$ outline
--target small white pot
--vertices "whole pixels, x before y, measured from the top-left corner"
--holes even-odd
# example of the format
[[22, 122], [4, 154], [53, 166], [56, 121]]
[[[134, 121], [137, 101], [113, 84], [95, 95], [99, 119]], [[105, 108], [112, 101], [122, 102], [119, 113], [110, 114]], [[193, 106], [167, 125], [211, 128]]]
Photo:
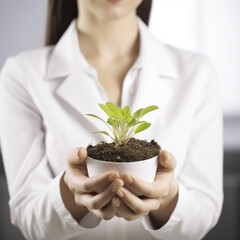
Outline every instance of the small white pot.
[[[87, 157], [86, 161], [88, 173], [88, 176], [91, 177], [97, 176], [103, 173], [111, 171], [115, 171], [119, 173], [120, 177], [120, 179], [122, 175], [126, 173], [133, 174], [131, 175], [136, 176], [144, 181], [149, 182], [153, 182], [155, 177], [156, 172], [158, 163], [158, 156], [155, 156], [155, 157], [145, 160], [130, 162], [110, 162], [98, 160], [88, 157]], [[139, 194], [135, 192], [136, 195], [140, 195]], [[131, 188], [128, 185], [127, 188]], [[99, 193], [102, 189], [98, 191]]]

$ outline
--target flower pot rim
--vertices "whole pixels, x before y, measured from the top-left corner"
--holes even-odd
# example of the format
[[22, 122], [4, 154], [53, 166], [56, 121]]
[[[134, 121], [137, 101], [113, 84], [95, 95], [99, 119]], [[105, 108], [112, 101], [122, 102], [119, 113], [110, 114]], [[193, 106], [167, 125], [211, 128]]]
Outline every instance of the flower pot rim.
[[87, 156], [87, 160], [88, 159], [98, 162], [101, 162], [105, 164], [117, 164], [115, 165], [119, 164], [123, 165], [125, 164], [129, 164], [127, 165], [132, 164], [137, 164], [135, 163], [150, 161], [154, 159], [155, 160], [158, 156], [159, 155], [155, 155], [154, 157], [146, 159], [136, 161], [126, 162], [109, 161], [99, 160], [100, 159], [95, 159], [89, 156]]

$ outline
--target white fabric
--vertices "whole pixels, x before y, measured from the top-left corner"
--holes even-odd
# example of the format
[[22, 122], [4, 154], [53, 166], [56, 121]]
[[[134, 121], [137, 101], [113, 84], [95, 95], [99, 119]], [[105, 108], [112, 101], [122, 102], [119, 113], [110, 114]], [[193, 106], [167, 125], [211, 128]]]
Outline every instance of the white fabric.
[[[79, 50], [75, 22], [73, 22], [57, 45], [23, 53], [8, 60], [2, 70], [0, 80], [0, 127], [1, 145], [10, 193], [10, 209], [12, 222], [19, 227], [27, 239], [89, 239], [103, 240], [112, 235], [111, 224], [124, 221], [116, 218], [112, 221], [102, 221], [89, 215], [78, 224], [67, 211], [62, 201], [59, 186], [59, 181], [65, 166], [67, 153], [75, 147], [96, 143], [101, 140], [107, 140], [103, 136], [91, 133], [97, 130], [104, 130], [103, 124], [85, 115], [87, 113], [94, 113], [105, 118], [97, 104], [108, 101], [105, 91], [97, 79], [97, 73], [87, 62]], [[152, 36], [144, 24], [139, 20], [141, 42], [139, 57], [125, 77], [122, 92], [122, 106], [129, 104], [133, 110], [154, 104], [159, 106], [159, 110], [151, 113], [145, 119], [153, 124], [146, 132], [140, 133], [135, 137], [149, 140], [154, 139], [165, 149], [173, 154], [177, 160], [175, 175], [179, 184], [179, 197], [177, 205], [169, 221], [160, 229], [154, 231], [147, 217], [123, 224], [126, 228], [121, 239], [133, 239], [146, 240], [155, 239], [194, 240], [201, 239], [208, 230], [215, 225], [220, 215], [223, 197], [222, 186], [222, 121], [218, 86], [212, 65], [205, 57], [164, 45]]]

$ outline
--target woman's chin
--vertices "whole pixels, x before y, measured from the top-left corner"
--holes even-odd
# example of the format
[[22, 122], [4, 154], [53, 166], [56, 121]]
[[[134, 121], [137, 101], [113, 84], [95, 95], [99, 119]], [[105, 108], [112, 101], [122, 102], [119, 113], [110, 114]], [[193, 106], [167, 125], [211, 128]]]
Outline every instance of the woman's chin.
[[127, 18], [132, 14], [123, 10], [125, 9], [117, 8], [119, 9], [112, 9], [109, 11], [105, 11], [103, 15], [102, 13], [101, 20], [106, 21], [117, 21], [122, 20]]

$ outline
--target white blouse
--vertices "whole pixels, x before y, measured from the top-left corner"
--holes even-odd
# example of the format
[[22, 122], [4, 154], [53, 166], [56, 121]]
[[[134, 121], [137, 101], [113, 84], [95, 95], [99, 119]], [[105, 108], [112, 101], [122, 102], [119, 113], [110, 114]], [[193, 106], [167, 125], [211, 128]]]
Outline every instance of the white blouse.
[[133, 110], [150, 105], [158, 105], [159, 109], [146, 116], [145, 120], [151, 122], [152, 126], [145, 132], [139, 133], [136, 137], [149, 140], [154, 139], [165, 149], [173, 154], [177, 160], [177, 166], [175, 173], [179, 186], [179, 197], [177, 205], [169, 221], [160, 229], [154, 231], [147, 216], [130, 222], [117, 218], [107, 221], [101, 220], [89, 213], [79, 224], [74, 220], [64, 205], [60, 193], [59, 181], [66, 164], [66, 155], [72, 148], [96, 143], [106, 139], [100, 135], [91, 133], [97, 130], [103, 130], [104, 126], [100, 121], [95, 121], [84, 114], [93, 113], [106, 118], [97, 104], [108, 101], [106, 92], [98, 80], [96, 70], [90, 66], [80, 51], [75, 21], [70, 26], [56, 46], [45, 47], [38, 50], [26, 52], [8, 59], [0, 74], [0, 133], [1, 147], [10, 195], [9, 203], [12, 223], [19, 227], [27, 239], [62, 240], [68, 239], [109, 240], [128, 239], [149, 240], [153, 239], [184, 240], [194, 240], [201, 239], [217, 222], [221, 211], [223, 198], [222, 179], [222, 121], [218, 83], [211, 63], [204, 57], [163, 44], [152, 36], [144, 24], [138, 19], [140, 34], [140, 55], [125, 77], [122, 90], [121, 106], [129, 105]]

